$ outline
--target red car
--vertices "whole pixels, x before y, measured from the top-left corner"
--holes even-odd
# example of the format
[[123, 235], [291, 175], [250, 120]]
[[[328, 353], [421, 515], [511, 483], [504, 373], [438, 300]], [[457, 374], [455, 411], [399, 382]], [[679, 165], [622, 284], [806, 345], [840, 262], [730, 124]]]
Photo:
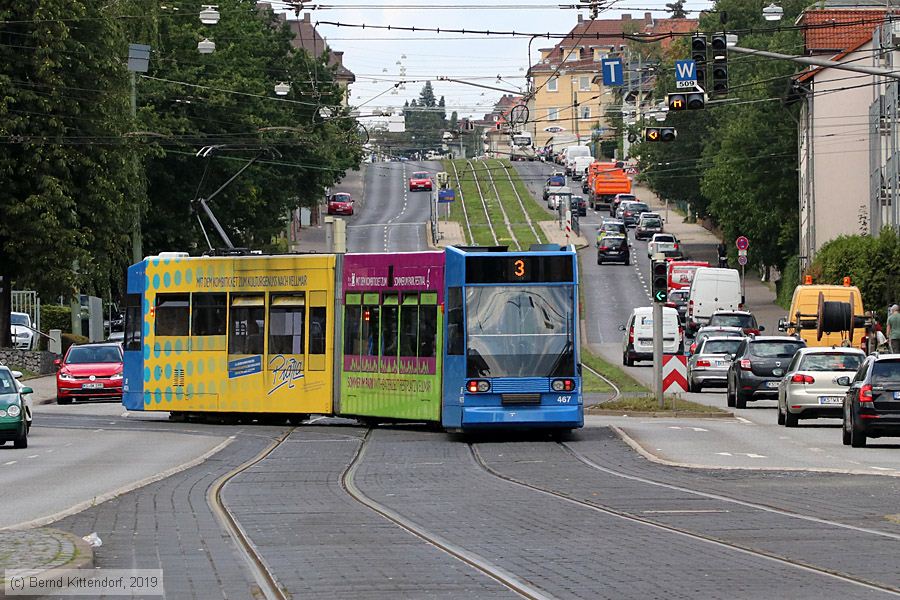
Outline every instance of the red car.
[[340, 214], [341, 215], [348, 215], [352, 216], [354, 213], [354, 202], [350, 194], [346, 193], [335, 193], [329, 197], [327, 207], [327, 214], [332, 215]]
[[414, 172], [409, 180], [409, 191], [413, 191], [422, 190], [431, 191], [433, 185], [430, 174], [427, 172]]
[[76, 399], [84, 400], [89, 398], [106, 399], [121, 401], [122, 397], [123, 369], [123, 357], [121, 345], [114, 343], [96, 343], [71, 346], [62, 360], [58, 359], [53, 363], [58, 367], [56, 379], [57, 385], [57, 404], [69, 404]]

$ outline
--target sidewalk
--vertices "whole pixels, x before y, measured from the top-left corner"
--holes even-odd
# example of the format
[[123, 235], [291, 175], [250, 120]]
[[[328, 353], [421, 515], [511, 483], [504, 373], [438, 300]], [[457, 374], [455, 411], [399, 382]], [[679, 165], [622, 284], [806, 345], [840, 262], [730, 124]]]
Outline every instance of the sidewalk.
[[5, 530], [0, 533], [0, 594], [5, 583], [3, 574], [7, 569], [30, 570], [30, 574], [43, 580], [53, 576], [54, 572], [61, 569], [85, 569], [94, 567], [94, 554], [88, 543], [72, 534], [52, 528], [38, 528], [23, 530]]
[[[301, 229], [299, 234], [300, 239], [291, 245], [294, 252], [309, 252], [328, 253], [332, 250], [327, 242], [326, 228], [323, 221], [327, 213], [325, 205], [319, 205], [320, 223], [317, 225], [313, 225]], [[365, 176], [368, 163], [362, 163], [358, 171], [348, 171], [343, 180], [332, 187], [332, 193], [339, 192], [349, 192], [355, 201], [355, 210], [362, 210], [365, 206]]]
[[[634, 190], [635, 195], [650, 206], [652, 210], [660, 213], [665, 220], [664, 225], [665, 231], [673, 234], [682, 244], [687, 258], [707, 261], [712, 265], [717, 264], [716, 246], [721, 242], [714, 234], [696, 223], [686, 223], [684, 217], [670, 208], [667, 219], [665, 204], [645, 186], [635, 185]], [[765, 334], [777, 335], [777, 324], [779, 319], [784, 316], [786, 311], [775, 304], [776, 294], [768, 285], [760, 280], [755, 269], [751, 268], [745, 271], [745, 308], [754, 314], [760, 324], [766, 326]]]

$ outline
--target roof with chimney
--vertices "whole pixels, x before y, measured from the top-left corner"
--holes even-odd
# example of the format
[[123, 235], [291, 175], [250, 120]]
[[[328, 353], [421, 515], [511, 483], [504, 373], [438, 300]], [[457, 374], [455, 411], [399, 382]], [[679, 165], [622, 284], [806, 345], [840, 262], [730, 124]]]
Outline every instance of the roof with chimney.
[[[849, 2], [845, 0], [827, 1], [803, 12], [797, 21], [798, 25], [804, 26], [804, 38], [806, 53], [811, 54], [841, 53], [867, 39], [871, 39], [875, 28], [881, 25], [887, 12], [885, 2], [878, 4], [863, 2]], [[900, 3], [891, 6], [900, 7]]]

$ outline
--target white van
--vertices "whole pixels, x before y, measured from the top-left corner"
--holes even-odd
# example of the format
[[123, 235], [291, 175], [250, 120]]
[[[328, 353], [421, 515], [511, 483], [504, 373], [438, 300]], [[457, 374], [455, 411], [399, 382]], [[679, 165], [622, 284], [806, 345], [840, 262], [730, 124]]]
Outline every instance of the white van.
[[[653, 307], [636, 307], [632, 312], [625, 326], [621, 328], [624, 332], [623, 339], [623, 364], [630, 367], [637, 361], [653, 361]], [[668, 354], [683, 354], [684, 350], [683, 339], [683, 331], [679, 323], [678, 311], [674, 308], [663, 306], [663, 353]]]
[[579, 157], [591, 157], [590, 147], [579, 145], [573, 145], [565, 148], [565, 159], [566, 175], [572, 175], [575, 167], [575, 160]]
[[592, 156], [588, 155], [589, 156], [579, 156], [574, 159], [573, 163], [572, 180], [586, 180], [586, 170], [595, 160]]
[[743, 309], [743, 302], [739, 272], [733, 269], [701, 267], [696, 270], [691, 286], [686, 317], [686, 321], [690, 330], [695, 331], [708, 323], [712, 314], [720, 310], [737, 311]]

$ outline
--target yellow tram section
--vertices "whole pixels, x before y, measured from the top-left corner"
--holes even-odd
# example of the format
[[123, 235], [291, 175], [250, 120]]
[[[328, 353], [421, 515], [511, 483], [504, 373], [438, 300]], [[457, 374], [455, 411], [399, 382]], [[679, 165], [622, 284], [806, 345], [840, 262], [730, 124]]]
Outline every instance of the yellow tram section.
[[330, 413], [332, 408], [335, 256], [334, 255], [149, 258], [145, 269], [144, 328], [144, 410], [281, 413]]

